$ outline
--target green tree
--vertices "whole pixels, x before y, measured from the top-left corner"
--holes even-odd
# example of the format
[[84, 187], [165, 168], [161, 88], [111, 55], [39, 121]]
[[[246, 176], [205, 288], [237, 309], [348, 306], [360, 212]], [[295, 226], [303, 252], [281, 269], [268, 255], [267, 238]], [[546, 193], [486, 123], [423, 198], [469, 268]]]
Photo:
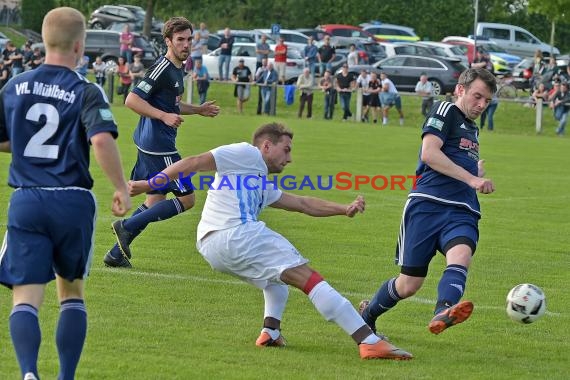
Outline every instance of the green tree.
[[547, 18], [551, 23], [550, 45], [554, 46], [555, 38], [556, 23], [567, 21], [566, 22], [570, 21], [570, 0], [551, 0], [547, 1], [533, 0], [529, 0], [528, 8], [530, 12], [541, 14]]
[[40, 32], [44, 16], [47, 12], [55, 7], [55, 0], [45, 0], [40, 2], [32, 0], [22, 0], [21, 4], [22, 24], [24, 28], [29, 29]]

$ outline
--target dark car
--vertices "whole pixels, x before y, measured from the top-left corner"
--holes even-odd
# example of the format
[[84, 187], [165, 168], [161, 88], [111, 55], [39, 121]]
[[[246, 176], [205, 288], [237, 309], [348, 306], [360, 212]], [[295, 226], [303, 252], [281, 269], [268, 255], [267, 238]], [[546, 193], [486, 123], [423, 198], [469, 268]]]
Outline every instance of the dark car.
[[106, 29], [114, 22], [122, 22], [137, 23], [141, 24], [140, 28], [142, 29], [142, 23], [132, 11], [122, 6], [109, 5], [105, 5], [96, 9], [92, 14], [88, 22], [88, 26], [92, 29]]
[[[111, 67], [117, 64], [118, 58], [120, 54], [119, 32], [107, 30], [90, 30], [86, 30], [85, 50], [84, 54], [89, 57], [90, 63], [94, 62], [97, 56], [101, 56], [102, 60]], [[145, 67], [151, 66], [156, 60], [158, 56], [156, 51], [144, 37], [138, 34], [134, 33], [133, 50], [133, 54], [140, 54], [142, 57], [141, 61]], [[42, 52], [46, 52], [42, 43], [32, 44], [32, 48], [39, 47]]]
[[376, 42], [362, 39], [351, 39], [333, 38], [333, 44], [335, 47], [336, 54], [341, 54], [348, 56], [350, 49], [350, 45], [354, 44], [359, 57], [360, 64], [373, 64], [387, 57], [387, 55], [382, 45]]
[[[146, 12], [141, 6], [123, 4], [119, 4], [119, 6], [123, 7], [131, 11], [135, 16], [137, 20], [137, 24], [141, 25], [141, 31], [146, 17]], [[152, 28], [151, 26], [152, 31], [160, 32], [161, 33], [164, 26], [163, 22], [153, 17], [152, 20]]]
[[[149, 41], [154, 48], [157, 52], [157, 54], [162, 55], [166, 53], [167, 49], [164, 39], [161, 32], [155, 30], [151, 30]], [[130, 31], [135, 33], [142, 34], [142, 28], [138, 28], [141, 26], [134, 23], [114, 22], [105, 30], [112, 30], [110, 31], [122, 32], [125, 25], [129, 25]]]
[[417, 83], [421, 74], [426, 73], [434, 88], [434, 95], [440, 95], [453, 92], [457, 83], [459, 76], [466, 68], [461, 64], [459, 59], [445, 58], [433, 56], [398, 55], [381, 60], [373, 65], [359, 65], [350, 67], [348, 70], [358, 75], [363, 68], [378, 73], [385, 72], [395, 85], [399, 91], [408, 92], [414, 92]]

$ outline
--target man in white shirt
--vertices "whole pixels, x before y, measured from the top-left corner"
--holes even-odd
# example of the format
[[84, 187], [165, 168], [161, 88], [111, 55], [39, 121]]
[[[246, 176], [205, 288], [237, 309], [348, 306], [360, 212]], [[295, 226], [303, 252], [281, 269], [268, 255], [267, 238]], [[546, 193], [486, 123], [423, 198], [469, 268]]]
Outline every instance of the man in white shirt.
[[263, 290], [265, 305], [263, 329], [255, 344], [261, 347], [283, 347], [286, 343], [281, 333], [281, 321], [288, 297], [288, 284], [303, 291], [326, 320], [335, 322], [358, 343], [361, 359], [411, 359], [413, 355], [394, 346], [371, 330], [350, 302], [329, 285], [318, 272], [307, 266], [308, 262], [287, 239], [267, 227], [258, 217], [262, 209], [268, 206], [298, 212], [317, 217], [344, 215], [350, 217], [364, 211], [365, 201], [360, 195], [351, 204], [345, 205], [313, 197], [295, 195], [283, 192], [266, 179], [269, 173], [280, 173], [291, 160], [291, 154], [293, 133], [281, 124], [269, 123], [257, 129], [253, 137], [253, 144], [241, 143], [222, 146], [196, 156], [188, 157], [168, 167], [161, 173], [147, 181], [131, 181], [129, 185], [131, 195], [141, 194], [164, 182], [188, 177], [199, 171], [216, 171], [214, 182], [208, 192], [197, 233], [197, 249], [215, 270], [231, 274]]
[[404, 115], [402, 109], [401, 98], [394, 84], [387, 76], [386, 72], [381, 72], [380, 76], [382, 85], [382, 91], [380, 95], [380, 99], [382, 104], [383, 114], [383, 125], [388, 125], [388, 112], [391, 107], [395, 106], [400, 116], [400, 125], [404, 125]]
[[421, 112], [424, 117], [426, 117], [434, 102], [433, 89], [432, 83], [428, 81], [428, 77], [426, 73], [421, 73], [420, 78], [416, 85], [415, 90], [416, 94], [422, 96]]

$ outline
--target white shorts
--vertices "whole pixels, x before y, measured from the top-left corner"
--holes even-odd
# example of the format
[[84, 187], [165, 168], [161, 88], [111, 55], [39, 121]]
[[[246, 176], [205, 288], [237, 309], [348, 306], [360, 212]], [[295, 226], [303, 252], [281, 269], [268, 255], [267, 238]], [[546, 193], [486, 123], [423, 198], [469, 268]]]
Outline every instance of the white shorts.
[[263, 289], [271, 283], [283, 283], [280, 279], [281, 273], [287, 269], [297, 267], [308, 262], [286, 238], [266, 227], [265, 223], [260, 221], [246, 223], [233, 228], [213, 232], [204, 239], [198, 241], [196, 245], [198, 250], [212, 268], [218, 271], [231, 274], [259, 288]]
[[278, 79], [285, 78], [286, 70], [286, 62], [274, 62], [274, 67], [278, 75]]

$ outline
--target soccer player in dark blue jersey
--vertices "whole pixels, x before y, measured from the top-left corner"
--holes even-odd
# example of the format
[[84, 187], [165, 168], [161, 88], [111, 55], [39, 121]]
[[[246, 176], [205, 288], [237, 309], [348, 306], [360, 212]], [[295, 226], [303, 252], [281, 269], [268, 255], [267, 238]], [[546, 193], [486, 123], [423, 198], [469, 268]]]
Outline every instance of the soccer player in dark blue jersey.
[[73, 70], [83, 54], [85, 42], [85, 20], [80, 11], [64, 7], [52, 10], [46, 14], [42, 27], [42, 35], [46, 50], [45, 63], [34, 70], [20, 74], [7, 83], [0, 93], [0, 151], [13, 153], [9, 173], [9, 185], [15, 189], [9, 203], [7, 233], [0, 252], [0, 283], [13, 289], [13, 307], [9, 320], [10, 333], [23, 378], [27, 380], [38, 379], [37, 359], [41, 340], [38, 312], [43, 301], [46, 284], [56, 278], [60, 312], [56, 332], [56, 342], [60, 363], [59, 379], [73, 379], [81, 354], [86, 334], [87, 316], [84, 300], [84, 281], [92, 261], [94, 228], [96, 215], [96, 203], [91, 190], [93, 181], [89, 173], [89, 144], [93, 146], [95, 158], [115, 188], [111, 210], [115, 216], [124, 216], [131, 206], [116, 141], [117, 129], [106, 97], [99, 86], [91, 83]]
[[496, 78], [486, 69], [477, 68], [467, 70], [461, 74], [456, 89], [457, 100], [453, 103], [443, 101], [434, 104], [424, 123], [422, 131], [422, 142], [416, 174], [420, 177], [417, 182], [417, 187], [411, 191], [405, 204], [396, 251], [396, 263], [401, 267], [399, 276], [384, 282], [371, 301], [361, 301], [360, 308], [364, 320], [374, 329], [377, 318], [395, 306], [399, 301], [415, 294], [421, 287], [428, 272], [428, 266], [437, 251], [443, 252], [447, 265], [438, 284], [438, 295], [433, 318], [428, 326], [431, 333], [438, 334], [447, 328], [466, 320], [472, 314], [473, 304], [469, 301], [460, 301], [464, 293], [468, 269], [479, 238], [478, 224], [481, 214], [476, 192], [487, 194], [494, 192], [494, 184], [490, 179], [484, 178], [483, 162], [479, 156], [478, 128], [474, 122], [486, 108], [496, 90]]
[[[144, 79], [128, 94], [125, 105], [141, 116], [134, 133], [134, 141], [138, 149], [137, 161], [131, 173], [131, 180], [141, 180], [150, 178], [181, 158], [176, 147], [176, 133], [184, 120], [180, 114], [190, 115], [195, 114], [212, 117], [219, 113], [219, 107], [212, 102], [205, 102], [200, 107], [180, 101], [184, 90], [183, 63], [189, 56], [192, 40], [192, 24], [184, 17], [173, 17], [164, 24], [163, 36], [168, 49], [166, 54], [158, 59], [146, 73]], [[118, 243], [104, 256], [104, 262], [107, 266], [118, 267], [131, 267], [130, 261], [131, 253], [129, 245], [146, 227], [149, 223], [168, 219], [193, 207], [195, 200], [192, 185], [174, 181], [168, 188], [147, 193], [145, 202], [128, 219], [115, 221], [112, 225]], [[176, 196], [172, 199], [165, 199], [169, 191]]]

